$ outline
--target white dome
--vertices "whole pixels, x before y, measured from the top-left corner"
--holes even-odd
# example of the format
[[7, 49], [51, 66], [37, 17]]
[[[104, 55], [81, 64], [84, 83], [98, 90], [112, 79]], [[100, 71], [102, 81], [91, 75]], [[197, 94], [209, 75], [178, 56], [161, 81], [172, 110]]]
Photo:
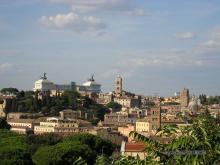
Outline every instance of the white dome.
[[99, 86], [101, 85], [94, 81], [88, 81], [84, 83], [83, 82], [83, 86]]
[[35, 82], [36, 83], [52, 83], [52, 82], [46, 79], [47, 80], [43, 79], [40, 79]]

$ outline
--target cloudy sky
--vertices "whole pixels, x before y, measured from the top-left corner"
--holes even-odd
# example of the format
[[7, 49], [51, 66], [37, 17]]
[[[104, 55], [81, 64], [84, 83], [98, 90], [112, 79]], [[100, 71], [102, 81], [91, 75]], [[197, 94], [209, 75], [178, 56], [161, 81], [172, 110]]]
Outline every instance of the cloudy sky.
[[20, 89], [32, 89], [34, 82], [41, 76], [43, 72], [47, 73], [49, 80], [62, 84], [74, 81], [78, 84], [82, 83], [94, 73], [96, 81], [102, 84], [102, 91], [111, 91], [114, 87], [114, 79], [119, 74], [124, 77], [124, 88], [132, 92], [147, 95], [171, 95], [175, 92], [185, 87], [189, 88], [192, 93], [196, 94], [205, 93], [209, 95], [220, 95], [220, 0], [121, 0], [0, 0], [0, 88], [7, 87], [16, 87]]

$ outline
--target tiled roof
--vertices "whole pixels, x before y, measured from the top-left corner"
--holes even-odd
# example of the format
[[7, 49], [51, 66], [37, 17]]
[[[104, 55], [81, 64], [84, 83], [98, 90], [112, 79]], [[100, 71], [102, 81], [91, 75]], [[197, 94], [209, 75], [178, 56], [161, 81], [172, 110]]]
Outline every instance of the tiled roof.
[[137, 143], [129, 143], [129, 142], [125, 144], [125, 152], [133, 151], [134, 153], [134, 151], [139, 152], [140, 152], [144, 151], [145, 147], [144, 143], [139, 143], [141, 142]]

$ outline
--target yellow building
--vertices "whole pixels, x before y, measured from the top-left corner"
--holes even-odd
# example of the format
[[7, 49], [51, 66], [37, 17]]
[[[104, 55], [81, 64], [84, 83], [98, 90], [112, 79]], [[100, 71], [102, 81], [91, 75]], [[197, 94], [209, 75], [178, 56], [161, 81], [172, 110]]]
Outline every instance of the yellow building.
[[135, 126], [136, 132], [141, 133], [148, 133], [150, 128], [149, 124], [150, 125], [149, 123], [150, 122], [145, 119], [139, 119], [141, 120], [137, 120], [136, 123], [136, 128]]
[[42, 122], [40, 122], [40, 126], [35, 126], [34, 129], [34, 133], [36, 134], [51, 133], [49, 132], [64, 134], [74, 133], [77, 132], [82, 131], [79, 127], [79, 122], [76, 120], [66, 119], [62, 119], [54, 117], [50, 117], [52, 118], [47, 118], [46, 121]]

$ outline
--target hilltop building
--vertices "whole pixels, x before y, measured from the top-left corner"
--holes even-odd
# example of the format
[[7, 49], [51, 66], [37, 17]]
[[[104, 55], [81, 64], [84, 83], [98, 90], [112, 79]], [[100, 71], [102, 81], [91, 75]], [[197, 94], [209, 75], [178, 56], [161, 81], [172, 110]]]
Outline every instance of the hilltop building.
[[122, 96], [122, 91], [123, 93], [122, 88], [122, 81], [123, 81], [121, 76], [118, 75], [115, 82], [116, 83], [115, 88], [115, 93], [116, 97], [118, 97]]
[[115, 83], [114, 99], [113, 100], [118, 103], [122, 105], [122, 107], [130, 108], [139, 107], [140, 107], [141, 99], [141, 97], [129, 92], [123, 91], [123, 83], [122, 85], [123, 80], [121, 76], [117, 76]]
[[91, 75], [93, 76], [84, 83], [82, 84], [84, 85], [77, 85], [76, 87], [77, 93], [78, 91], [81, 95], [85, 95], [92, 96], [92, 94], [99, 94], [101, 91], [101, 84], [97, 83], [94, 78], [94, 75]]
[[181, 107], [187, 107], [189, 103], [189, 90], [185, 88], [180, 92], [180, 101]]
[[61, 94], [66, 90], [75, 90], [75, 82], [71, 82], [70, 84], [55, 84], [47, 79], [46, 73], [44, 73], [44, 74], [40, 79], [35, 82], [34, 86], [33, 91], [38, 91], [42, 93], [45, 93], [49, 91], [52, 96], [53, 96], [57, 94]]

